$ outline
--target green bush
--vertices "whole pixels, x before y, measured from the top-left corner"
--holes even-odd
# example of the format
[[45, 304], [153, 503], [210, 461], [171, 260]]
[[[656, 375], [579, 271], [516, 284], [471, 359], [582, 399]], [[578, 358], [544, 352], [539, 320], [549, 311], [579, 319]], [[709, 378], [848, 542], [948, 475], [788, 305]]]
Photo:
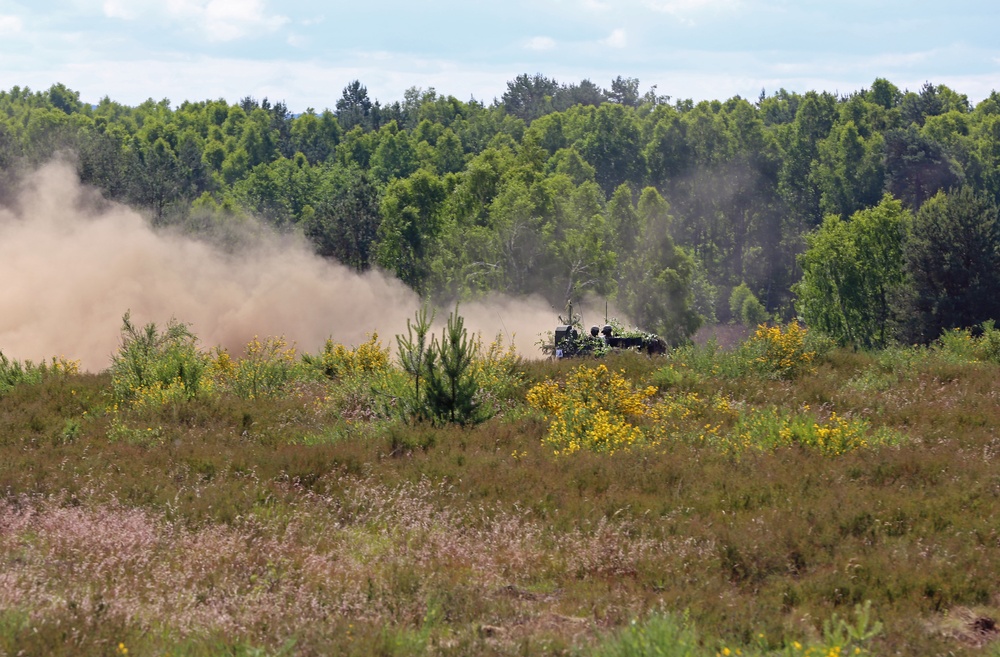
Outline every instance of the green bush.
[[383, 348], [377, 332], [372, 334], [367, 341], [352, 349], [328, 339], [322, 352], [317, 356], [302, 354], [303, 364], [327, 378], [337, 380], [360, 375], [378, 374], [389, 368], [389, 348]]
[[520, 369], [522, 363], [512, 342], [505, 343], [501, 335], [497, 335], [489, 345], [485, 345], [479, 336], [472, 338], [472, 374], [476, 382], [477, 388], [475, 401], [483, 418], [492, 417], [513, 409], [523, 400], [524, 377]]
[[976, 349], [976, 356], [980, 360], [996, 363], [1000, 363], [1000, 330], [996, 329], [994, 320], [990, 320], [981, 324], [982, 333], [977, 340]]
[[1000, 363], [1000, 330], [996, 329], [994, 320], [990, 320], [978, 326], [975, 330], [954, 328], [944, 331], [937, 341], [936, 346], [939, 350], [958, 358], [960, 362], [971, 362], [976, 361]]
[[227, 352], [220, 350], [212, 361], [212, 371], [215, 383], [221, 389], [229, 391], [241, 398], [250, 400], [266, 397], [275, 397], [285, 392], [296, 376], [296, 350], [282, 337], [268, 337], [263, 340], [256, 336], [245, 347], [243, 357], [235, 361], [230, 358]]
[[714, 653], [702, 646], [698, 634], [686, 619], [679, 619], [672, 615], [656, 615], [640, 623], [634, 621], [627, 627], [600, 645], [594, 654], [599, 657], [708, 657]]
[[398, 347], [397, 360], [403, 371], [413, 379], [413, 390], [407, 390], [401, 395], [393, 395], [393, 402], [395, 409], [409, 419], [419, 419], [426, 416], [425, 393], [421, 393], [421, 382], [426, 376], [429, 355], [432, 345], [427, 342], [434, 316], [433, 313], [428, 317], [427, 307], [423, 307], [415, 314], [415, 322], [407, 321], [407, 334], [405, 338], [400, 334], [395, 335]]
[[732, 321], [751, 327], [761, 324], [767, 321], [769, 317], [765, 308], [746, 284], [742, 283], [733, 289], [729, 301]]
[[18, 385], [39, 383], [49, 376], [62, 376], [79, 373], [79, 361], [71, 361], [64, 358], [53, 357], [50, 364], [43, 360], [40, 364], [36, 364], [29, 360], [23, 362], [9, 359], [0, 351], [0, 395], [6, 392]]
[[427, 354], [426, 369], [427, 378], [426, 399], [428, 409], [432, 417], [439, 421], [463, 424], [473, 423], [482, 419], [477, 400], [478, 385], [472, 366], [475, 351], [474, 344], [470, 342], [464, 324], [464, 319], [455, 309], [449, 316], [446, 327], [443, 331], [440, 342], [434, 337]]
[[201, 391], [207, 360], [197, 348], [197, 339], [190, 331], [187, 325], [171, 320], [164, 331], [160, 331], [153, 322], [140, 329], [131, 322], [130, 313], [126, 312], [123, 318], [121, 345], [112, 358], [111, 374], [114, 400], [117, 404], [134, 405], [150, 402], [159, 403], [193, 397]]

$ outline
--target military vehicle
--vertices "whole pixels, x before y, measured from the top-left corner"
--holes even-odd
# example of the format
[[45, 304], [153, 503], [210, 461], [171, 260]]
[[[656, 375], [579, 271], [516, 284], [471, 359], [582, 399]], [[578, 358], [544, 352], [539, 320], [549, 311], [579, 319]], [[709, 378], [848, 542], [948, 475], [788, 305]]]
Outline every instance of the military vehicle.
[[613, 320], [607, 322], [601, 327], [595, 325], [591, 327], [588, 334], [583, 332], [580, 317], [572, 313], [572, 304], [569, 303], [568, 321], [560, 315], [560, 325], [555, 328], [552, 343], [543, 344], [543, 351], [559, 358], [591, 355], [601, 356], [614, 350], [636, 350], [650, 355], [666, 353], [668, 348], [666, 341], [655, 334], [636, 329], [630, 330], [624, 329]]

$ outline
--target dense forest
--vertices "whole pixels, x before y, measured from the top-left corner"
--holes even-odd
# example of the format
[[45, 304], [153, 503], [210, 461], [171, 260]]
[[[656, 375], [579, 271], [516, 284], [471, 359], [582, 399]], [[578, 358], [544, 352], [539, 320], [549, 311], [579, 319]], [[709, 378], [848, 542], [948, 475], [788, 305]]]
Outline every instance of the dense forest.
[[904, 91], [883, 78], [852, 94], [761, 92], [759, 99], [692, 102], [641, 91], [638, 79], [618, 77], [607, 90], [587, 80], [567, 85], [539, 74], [518, 76], [491, 105], [411, 87], [400, 101], [382, 104], [357, 80], [347, 85], [335, 108], [293, 114], [284, 103], [245, 97], [241, 102], [149, 100], [133, 108], [104, 97], [94, 106], [60, 83], [43, 92], [16, 87], [0, 95], [0, 202], [12, 199], [19, 176], [58, 155], [72, 159], [83, 182], [99, 189], [105, 198], [143, 210], [155, 225], [199, 230], [251, 215], [281, 230], [302, 232], [319, 253], [360, 271], [382, 267], [428, 298], [441, 302], [472, 298], [497, 289], [512, 294], [542, 293], [556, 308], [590, 293], [613, 299], [632, 321], [679, 344], [703, 323], [801, 318], [845, 344], [871, 348], [899, 340], [928, 343], [949, 327], [972, 327], [1000, 317], [1000, 303], [992, 292], [1000, 287], [1000, 93], [972, 105], [964, 94], [927, 82], [919, 91]]

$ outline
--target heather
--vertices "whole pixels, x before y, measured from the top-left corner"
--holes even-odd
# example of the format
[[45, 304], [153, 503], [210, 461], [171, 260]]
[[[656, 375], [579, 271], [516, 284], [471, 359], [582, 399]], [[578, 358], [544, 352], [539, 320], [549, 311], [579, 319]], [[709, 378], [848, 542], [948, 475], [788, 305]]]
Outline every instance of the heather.
[[521, 360], [499, 339], [461, 334], [458, 322], [425, 343], [455, 350], [456, 380], [471, 390], [468, 407], [426, 397], [426, 369], [411, 367], [375, 335], [357, 346], [329, 342], [318, 354], [304, 354], [279, 337], [257, 337], [239, 353], [201, 344], [184, 324], [136, 327], [126, 318], [113, 364], [106, 373], [81, 373], [65, 358], [41, 365], [3, 361], [8, 384], [0, 393], [0, 654], [93, 655], [517, 655], [788, 655], [995, 654], [1000, 537], [991, 514], [999, 494], [995, 330], [949, 332], [932, 345], [866, 352], [840, 348], [797, 324], [762, 326], [737, 346], [691, 345], [654, 358], [626, 351], [598, 359]]

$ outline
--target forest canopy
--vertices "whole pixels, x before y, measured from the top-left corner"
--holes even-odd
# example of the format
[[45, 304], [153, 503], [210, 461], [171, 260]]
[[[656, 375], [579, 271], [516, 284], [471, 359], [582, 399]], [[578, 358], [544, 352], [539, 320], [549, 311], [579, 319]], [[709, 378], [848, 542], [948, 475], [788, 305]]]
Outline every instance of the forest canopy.
[[83, 182], [98, 189], [106, 199], [141, 209], [156, 226], [205, 227], [253, 215], [281, 231], [298, 231], [323, 255], [361, 272], [374, 266], [388, 271], [428, 298], [443, 302], [469, 299], [494, 291], [541, 294], [556, 307], [590, 293], [609, 298], [645, 328], [682, 343], [701, 323], [801, 318], [845, 344], [872, 348], [896, 340], [928, 342], [945, 330], [1000, 319], [994, 296], [1000, 253], [1000, 96], [996, 92], [974, 106], [958, 91], [928, 82], [918, 91], [902, 90], [883, 78], [853, 93], [762, 91], [759, 97], [696, 102], [641, 91], [638, 79], [617, 77], [606, 90], [588, 79], [567, 85], [539, 74], [517, 76], [492, 104], [440, 95], [433, 89], [410, 88], [401, 100], [382, 104], [357, 80], [348, 83], [334, 108], [293, 114], [284, 103], [246, 97], [239, 102], [150, 100], [131, 108], [106, 97], [92, 105], [61, 83], [41, 92], [15, 86], [0, 96], [0, 203], [13, 199], [18, 178], [56, 156], [70, 158]]

